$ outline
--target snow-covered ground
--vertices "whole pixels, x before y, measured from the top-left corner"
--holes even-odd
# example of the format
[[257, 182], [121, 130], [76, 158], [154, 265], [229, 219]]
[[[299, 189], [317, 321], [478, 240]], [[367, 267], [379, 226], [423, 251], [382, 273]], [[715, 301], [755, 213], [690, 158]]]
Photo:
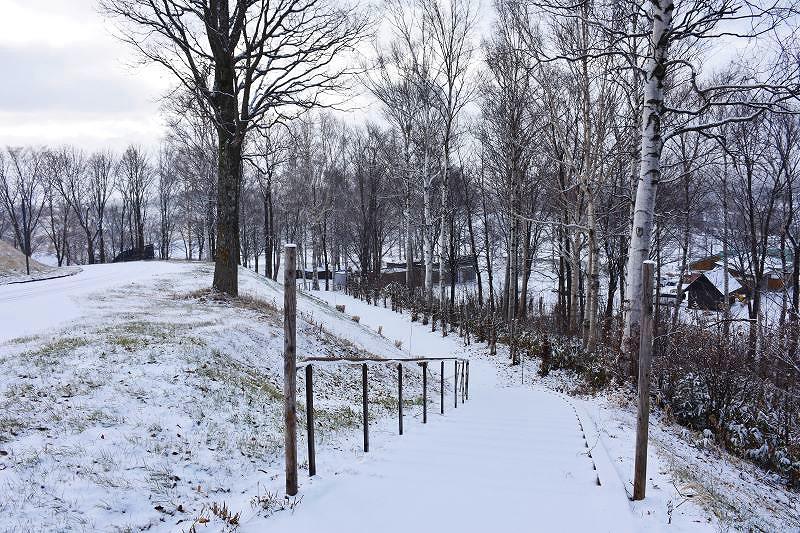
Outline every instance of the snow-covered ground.
[[[438, 415], [438, 365], [429, 369], [429, 425], [421, 425], [421, 377], [417, 365], [407, 365], [403, 383], [407, 404], [404, 437], [396, 435], [396, 368], [380, 363], [370, 364], [371, 452], [361, 452], [360, 373], [356, 367], [320, 365], [314, 376], [318, 475], [308, 479], [304, 428], [300, 427], [300, 493], [297, 499], [282, 498], [282, 294], [280, 285], [241, 269], [241, 298], [232, 300], [209, 293], [212, 266], [203, 263], [151, 262], [92, 266], [69, 278], [0, 288], [0, 514], [0, 531], [342, 531], [637, 531], [798, 530], [796, 501], [707, 449], [702, 449], [667, 425], [654, 424], [647, 500], [631, 504], [626, 495], [632, 474], [633, 418], [628, 397], [573, 398], [559, 391], [570, 389], [569, 377], [555, 373], [541, 381], [530, 361], [522, 384], [519, 367], [508, 368], [504, 349], [490, 359], [481, 345], [464, 346], [455, 334], [445, 338], [403, 315], [332, 292], [321, 291], [299, 296], [298, 349], [300, 356], [375, 354], [386, 357], [409, 355], [470, 357], [470, 400], [453, 410], [453, 389], [446, 390], [446, 416]], [[728, 507], [707, 496], [709, 479]], [[302, 377], [297, 398], [305, 398]]]
[[[220, 529], [224, 521], [213, 513], [214, 505], [248, 511], [253, 497], [280, 493], [282, 438], [282, 317], [273, 304], [283, 298], [278, 286], [242, 269], [242, 299], [217, 299], [205, 289], [210, 285], [212, 266], [207, 264], [149, 262], [91, 266], [71, 278], [0, 287], [0, 515], [0, 531], [91, 531], [188, 530], [194, 523], [211, 531]], [[320, 465], [333, 464], [338, 456], [352, 461], [359, 447], [360, 374], [353, 368], [319, 370], [316, 409]], [[311, 298], [299, 298], [298, 349], [303, 356], [376, 354], [386, 356], [402, 355], [391, 342]], [[394, 371], [375, 364], [370, 391], [375, 422], [373, 438], [376, 446], [393, 433], [391, 420]], [[409, 387], [419, 387], [419, 375], [410, 368], [406, 377]], [[324, 330], [309, 321], [325, 316]], [[298, 398], [304, 398], [302, 378]], [[306, 447], [302, 430], [300, 448]]]
[[[676, 425], [665, 422], [657, 411], [651, 415], [651, 442], [649, 451], [647, 499], [640, 502], [628, 502], [627, 498], [632, 492], [635, 421], [635, 400], [631, 394], [613, 390], [600, 396], [561, 396], [563, 401], [574, 407], [603, 483], [614, 486], [624, 495], [635, 531], [800, 531], [800, 500], [796, 494], [783, 488], [757, 467], [729, 455], [704, 438]], [[490, 393], [493, 408], [505, 418], [518, 417], [515, 430], [508, 429], [508, 437], [530, 442], [526, 459], [535, 456], [536, 441], [543, 433], [554, 439], [559, 437], [550, 431], [535, 431], [535, 415], [527, 428], [519, 422], [528, 409], [537, 410], [542, 392], [575, 392], [577, 387], [569, 375], [558, 371], [545, 378], [537, 377], [538, 361], [528, 361], [524, 367], [508, 367], [506, 349], [499, 345], [497, 357], [489, 358], [483, 345], [465, 346], [455, 334], [443, 339], [439, 333], [429, 333], [429, 327], [410, 323], [408, 317], [355, 300], [340, 293], [319, 291], [312, 293], [333, 303], [346, 305], [347, 311], [362, 315], [361, 322], [402, 340], [411, 353], [422, 355], [448, 353], [470, 357], [480, 373], [470, 379], [470, 389], [491, 383], [508, 390], [508, 395]], [[376, 468], [365, 468], [352, 475], [356, 487], [360, 478], [381, 475]], [[474, 401], [458, 416], [468, 418], [472, 409], [479, 411], [483, 396], [475, 392]], [[536, 485], [536, 476], [530, 476], [519, 490], [529, 489]], [[498, 377], [477, 362], [488, 360]], [[602, 530], [603, 522], [598, 519], [588, 531]], [[547, 411], [559, 412], [557, 407], [548, 402]], [[529, 391], [530, 396], [516, 396], [521, 390]], [[565, 526], [564, 531], [575, 530]]]

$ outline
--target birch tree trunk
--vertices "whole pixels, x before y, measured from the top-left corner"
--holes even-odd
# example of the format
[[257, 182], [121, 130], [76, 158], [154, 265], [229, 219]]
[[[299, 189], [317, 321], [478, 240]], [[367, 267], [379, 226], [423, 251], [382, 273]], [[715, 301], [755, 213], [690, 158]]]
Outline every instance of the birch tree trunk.
[[638, 343], [642, 312], [642, 272], [641, 265], [649, 256], [654, 216], [656, 194], [661, 175], [660, 163], [663, 145], [662, 134], [662, 119], [664, 103], [664, 90], [663, 83], [666, 72], [670, 33], [674, 8], [673, 0], [652, 0], [649, 5], [653, 22], [650, 46], [651, 54], [647, 61], [644, 76], [644, 100], [642, 114], [641, 163], [634, 205], [633, 221], [628, 256], [626, 278], [627, 302], [622, 346], [623, 354], [627, 356], [629, 376], [635, 377], [638, 369]]
[[[445, 266], [445, 253], [447, 229], [447, 207], [449, 167], [450, 154], [449, 151], [449, 127], [445, 134], [443, 153], [444, 151], [441, 195], [440, 212], [439, 254], [439, 286], [440, 308], [440, 323], [443, 337], [447, 335], [447, 305], [446, 286], [444, 282]], [[451, 275], [455, 275], [454, 271]]]
[[426, 141], [423, 159], [423, 245], [423, 252], [425, 263], [425, 300], [427, 305], [431, 305], [433, 286], [432, 274], [433, 272], [433, 250], [432, 233], [431, 192], [432, 182], [429, 172], [429, 153]]
[[585, 344], [588, 351], [593, 352], [596, 346], [597, 334], [597, 322], [599, 311], [599, 290], [600, 286], [599, 271], [599, 260], [600, 252], [596, 229], [597, 221], [594, 199], [591, 192], [587, 196], [587, 215], [589, 258], [588, 264], [589, 276], [589, 286], [587, 302], [588, 328]]
[[569, 255], [570, 273], [569, 300], [569, 321], [568, 325], [570, 333], [575, 333], [578, 328], [579, 306], [579, 297], [581, 269], [580, 252], [581, 247], [579, 242], [580, 238], [576, 230], [575, 235], [570, 238], [571, 242]]

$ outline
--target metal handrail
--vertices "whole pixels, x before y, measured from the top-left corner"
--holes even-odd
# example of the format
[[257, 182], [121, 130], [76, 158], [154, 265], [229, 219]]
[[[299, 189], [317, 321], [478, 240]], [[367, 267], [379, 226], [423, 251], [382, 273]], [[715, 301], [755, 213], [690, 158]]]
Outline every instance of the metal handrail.
[[423, 424], [427, 424], [427, 368], [429, 362], [439, 361], [441, 365], [440, 370], [440, 413], [444, 415], [444, 383], [445, 361], [454, 361], [454, 408], [458, 407], [460, 378], [461, 404], [469, 399], [469, 359], [461, 357], [411, 357], [407, 358], [347, 357], [321, 356], [305, 358], [298, 362], [298, 367], [305, 367], [308, 456], [309, 475], [314, 476], [316, 472], [314, 429], [313, 386], [313, 365], [329, 363], [360, 364], [362, 368], [362, 408], [363, 444], [365, 453], [369, 452], [368, 376], [368, 363], [397, 363], [398, 379], [398, 422], [399, 434], [403, 436], [403, 363], [416, 363], [422, 367], [423, 377]]
[[317, 356], [315, 357], [305, 357], [298, 360], [297, 367], [301, 368], [313, 363], [334, 363], [359, 364], [367, 362], [384, 363], [390, 362], [399, 363], [406, 363], [434, 361], [451, 361], [468, 362], [470, 359], [463, 357], [419, 357], [397, 358], [383, 358], [374, 356], [370, 357], [347, 357], [325, 356]]

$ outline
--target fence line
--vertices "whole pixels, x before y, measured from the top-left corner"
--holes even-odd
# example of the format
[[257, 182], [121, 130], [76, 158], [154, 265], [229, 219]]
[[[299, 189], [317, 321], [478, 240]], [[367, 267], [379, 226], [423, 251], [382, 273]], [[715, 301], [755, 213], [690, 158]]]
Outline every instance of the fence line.
[[383, 359], [375, 357], [359, 358], [349, 357], [309, 357], [298, 363], [298, 367], [304, 367], [306, 380], [307, 426], [309, 476], [314, 476], [316, 472], [316, 463], [314, 439], [313, 369], [314, 363], [326, 366], [330, 364], [361, 364], [362, 373], [362, 414], [363, 448], [365, 453], [369, 453], [369, 440], [368, 363], [397, 364], [398, 380], [398, 433], [403, 436], [403, 364], [416, 363], [423, 369], [422, 389], [423, 401], [423, 424], [427, 424], [427, 370], [429, 361], [441, 361], [440, 381], [441, 403], [441, 414], [444, 414], [444, 374], [446, 361], [454, 361], [454, 407], [458, 406], [459, 394], [463, 403], [469, 398], [468, 386], [469, 359], [460, 357], [437, 357], [391, 358]]

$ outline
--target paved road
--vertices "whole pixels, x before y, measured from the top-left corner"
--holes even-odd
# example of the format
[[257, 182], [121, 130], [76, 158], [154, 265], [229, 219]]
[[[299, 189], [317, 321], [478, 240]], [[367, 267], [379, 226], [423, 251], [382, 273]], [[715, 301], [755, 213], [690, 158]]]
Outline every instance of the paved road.
[[81, 308], [92, 305], [90, 296], [98, 291], [116, 288], [161, 274], [189, 268], [189, 263], [152, 261], [82, 266], [83, 271], [73, 276], [21, 284], [0, 285], [0, 343], [18, 337], [40, 333], [67, 323], [81, 316]]

